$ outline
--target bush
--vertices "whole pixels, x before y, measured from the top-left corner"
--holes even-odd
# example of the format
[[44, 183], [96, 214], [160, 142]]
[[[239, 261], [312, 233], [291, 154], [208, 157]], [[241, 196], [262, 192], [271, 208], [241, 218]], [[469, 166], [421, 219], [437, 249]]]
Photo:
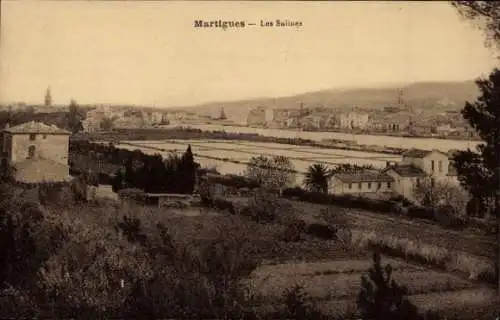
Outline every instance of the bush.
[[468, 219], [466, 215], [457, 214], [456, 210], [451, 206], [447, 205], [443, 205], [438, 207], [435, 211], [434, 215], [435, 219], [440, 225], [444, 227], [453, 229], [462, 230], [468, 227]]
[[369, 272], [369, 276], [362, 276], [362, 287], [357, 300], [362, 319], [371, 320], [408, 320], [419, 319], [417, 308], [404, 298], [404, 293], [407, 291], [405, 287], [398, 286], [392, 278], [392, 267], [388, 264], [383, 270], [381, 265], [380, 254], [376, 251], [373, 255], [373, 265]]
[[306, 233], [306, 224], [303, 220], [299, 219], [293, 219], [285, 228], [285, 229], [282, 235], [282, 240], [288, 242], [297, 242], [303, 240], [302, 235], [304, 233]]
[[214, 208], [224, 211], [227, 211], [232, 214], [235, 214], [235, 210], [234, 205], [231, 201], [221, 198], [214, 198], [211, 203]]
[[435, 219], [434, 211], [433, 209], [420, 206], [412, 206], [408, 207], [407, 212], [408, 216], [412, 218], [416, 218], [430, 220], [434, 221]]
[[285, 302], [285, 313], [279, 318], [292, 319], [321, 319], [322, 315], [315, 305], [311, 304], [308, 294], [304, 290], [302, 286], [297, 285], [285, 291], [283, 295]]
[[261, 191], [257, 194], [249, 201], [247, 205], [241, 212], [241, 214], [246, 216], [255, 221], [260, 222], [266, 222], [275, 221], [279, 217], [283, 217], [287, 215], [291, 215], [293, 211], [293, 206], [285, 202], [281, 199], [277, 197], [273, 196]]
[[315, 223], [308, 225], [306, 230], [307, 234], [311, 235], [318, 238], [327, 240], [336, 239], [337, 229], [336, 227], [328, 225], [316, 223]]

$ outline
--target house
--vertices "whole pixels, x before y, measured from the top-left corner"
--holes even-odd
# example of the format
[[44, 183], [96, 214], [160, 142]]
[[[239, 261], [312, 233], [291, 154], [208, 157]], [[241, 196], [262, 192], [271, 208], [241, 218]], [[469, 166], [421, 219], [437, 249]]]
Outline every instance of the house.
[[398, 164], [388, 166], [383, 172], [391, 176], [394, 180], [394, 192], [410, 200], [413, 200], [414, 191], [423, 179], [430, 178], [434, 181], [449, 179], [450, 160], [447, 154], [436, 150], [431, 151], [427, 150], [410, 149], [402, 154], [403, 158], [402, 162]]
[[361, 172], [349, 173], [341, 173], [333, 175], [329, 184], [329, 193], [337, 195], [350, 195], [363, 196], [377, 198], [388, 198], [393, 195], [393, 188], [394, 178], [385, 173], [374, 170], [366, 170]]
[[344, 113], [340, 115], [340, 128], [355, 129], [364, 129], [368, 126], [369, 122], [369, 115], [365, 113], [362, 113], [351, 112], [347, 113]]
[[12, 127], [5, 128], [1, 133], [2, 152], [1, 163], [1, 167], [4, 173], [7, 173], [9, 169], [12, 169], [12, 178], [17, 182], [24, 184], [35, 184], [47, 182], [52, 183], [67, 182], [72, 179], [69, 173], [68, 158], [69, 140], [70, 132], [59, 128], [54, 125], [50, 126], [43, 123], [33, 121]]
[[87, 117], [87, 118], [81, 121], [83, 129], [86, 132], [95, 132], [100, 130], [102, 120], [98, 118], [91, 117]]
[[446, 125], [441, 125], [437, 126], [435, 130], [438, 135], [446, 136], [455, 131], [451, 126], [450, 124], [444, 124]]

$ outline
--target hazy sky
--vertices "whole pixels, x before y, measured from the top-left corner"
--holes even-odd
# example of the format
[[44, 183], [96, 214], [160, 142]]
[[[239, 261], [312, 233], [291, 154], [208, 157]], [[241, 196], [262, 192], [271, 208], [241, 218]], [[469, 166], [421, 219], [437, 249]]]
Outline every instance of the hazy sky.
[[[461, 18], [448, 2], [340, 2], [271, 2], [140, 2], [14, 1], [1, 1], [0, 102], [22, 101], [41, 104], [47, 86], [51, 85], [54, 103], [66, 104], [73, 98], [80, 103], [123, 103], [165, 106], [186, 105], [209, 101], [269, 96], [280, 96], [334, 87], [359, 86], [381, 83], [474, 79], [489, 72], [497, 63], [492, 52], [483, 47], [483, 34]], [[233, 20], [260, 23], [261, 19], [285, 19], [302, 21], [302, 28], [271, 28], [249, 27], [241, 29], [200, 29], [192, 27], [196, 19]]]

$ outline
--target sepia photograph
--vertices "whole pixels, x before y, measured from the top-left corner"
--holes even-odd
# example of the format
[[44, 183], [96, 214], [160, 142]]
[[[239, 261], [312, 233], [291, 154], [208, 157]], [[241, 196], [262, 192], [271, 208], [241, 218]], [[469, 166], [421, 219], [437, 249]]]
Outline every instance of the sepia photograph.
[[455, 320], [500, 319], [500, 1], [37, 1], [3, 0], [0, 5], [0, 318], [89, 319], [210, 319]]

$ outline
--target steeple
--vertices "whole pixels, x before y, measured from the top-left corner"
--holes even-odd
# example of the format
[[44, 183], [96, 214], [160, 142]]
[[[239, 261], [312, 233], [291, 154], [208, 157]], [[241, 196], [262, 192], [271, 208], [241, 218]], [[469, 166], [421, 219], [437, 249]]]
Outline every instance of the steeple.
[[45, 106], [51, 106], [52, 102], [51, 90], [50, 86], [49, 86], [46, 91], [45, 98]]
[[402, 88], [398, 90], [398, 108], [402, 109], [404, 106], [403, 94], [403, 90]]
[[226, 113], [225, 115], [224, 109], [225, 108], [221, 107], [219, 118], [221, 120], [226, 120], [227, 118]]

